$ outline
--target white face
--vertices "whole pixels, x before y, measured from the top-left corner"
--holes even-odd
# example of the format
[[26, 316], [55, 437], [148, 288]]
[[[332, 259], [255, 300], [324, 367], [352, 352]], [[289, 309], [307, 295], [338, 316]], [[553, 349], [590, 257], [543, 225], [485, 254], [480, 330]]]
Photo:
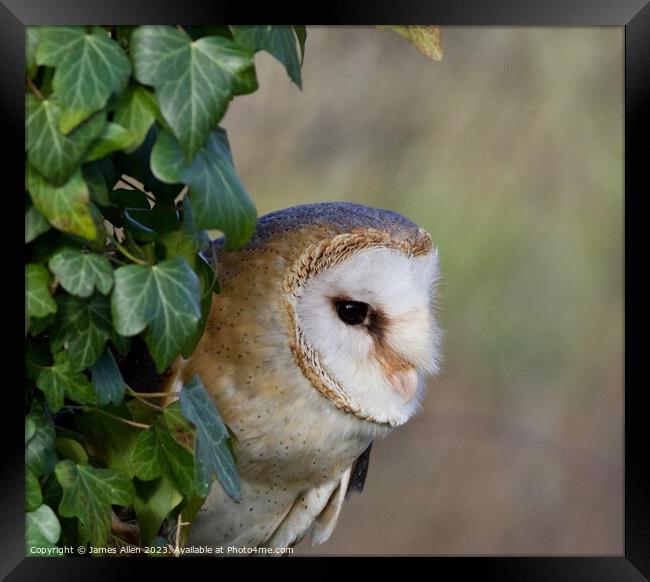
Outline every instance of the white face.
[[355, 254], [351, 258], [316, 275], [307, 282], [296, 304], [296, 315], [307, 342], [317, 351], [322, 364], [328, 374], [363, 414], [394, 426], [406, 422], [418, 409], [424, 391], [426, 375], [437, 372], [439, 353], [439, 331], [434, 317], [433, 302], [439, 270], [437, 251], [418, 257], [410, 257], [398, 250], [386, 248], [372, 248]]

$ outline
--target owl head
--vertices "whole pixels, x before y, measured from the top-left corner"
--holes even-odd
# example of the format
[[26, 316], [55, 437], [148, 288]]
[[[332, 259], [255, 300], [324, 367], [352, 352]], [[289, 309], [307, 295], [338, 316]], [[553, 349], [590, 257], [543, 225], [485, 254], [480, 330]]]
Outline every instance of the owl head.
[[260, 218], [257, 231], [244, 252], [261, 251], [275, 256], [279, 275], [276, 288], [282, 299], [288, 344], [296, 364], [308, 382], [337, 408], [367, 421], [392, 426], [403, 424], [417, 411], [424, 391], [426, 376], [438, 371], [440, 333], [436, 321], [434, 302], [439, 270], [437, 253], [428, 234], [414, 223], [395, 212], [349, 203], [332, 202], [293, 207]]

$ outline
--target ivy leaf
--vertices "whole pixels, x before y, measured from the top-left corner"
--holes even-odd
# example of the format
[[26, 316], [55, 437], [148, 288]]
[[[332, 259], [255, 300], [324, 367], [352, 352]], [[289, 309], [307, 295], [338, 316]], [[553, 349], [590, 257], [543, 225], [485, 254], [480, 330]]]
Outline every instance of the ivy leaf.
[[33, 472], [37, 478], [52, 471], [56, 463], [57, 459], [54, 447], [55, 432], [52, 420], [42, 404], [38, 403], [34, 403], [26, 420], [34, 424], [35, 429], [33, 435], [26, 443], [25, 458], [25, 464], [27, 469]]
[[227, 444], [229, 433], [212, 400], [207, 393], [198, 375], [196, 375], [183, 388], [179, 394], [182, 410], [186, 418], [196, 426], [195, 462], [196, 480], [199, 485], [199, 493], [206, 495], [209, 491], [212, 481], [216, 478], [229, 496], [236, 501], [241, 501], [240, 481], [231, 452]]
[[83, 446], [77, 441], [71, 438], [65, 437], [60, 437], [55, 440], [55, 449], [63, 459], [69, 459], [78, 464], [88, 464], [88, 456]]
[[62, 352], [54, 355], [54, 364], [41, 370], [37, 378], [36, 385], [45, 395], [50, 409], [55, 412], [62, 408], [65, 395], [78, 402], [85, 403], [94, 403], [97, 397], [84, 373], [76, 372], [70, 362], [68, 352]]
[[41, 234], [49, 230], [51, 226], [45, 217], [35, 208], [32, 206], [25, 212], [25, 244], [30, 243]]
[[49, 286], [51, 282], [51, 275], [42, 265], [34, 264], [29, 264], [25, 266], [25, 299], [27, 314], [30, 317], [40, 318], [57, 312], [57, 306], [49, 291]]
[[135, 482], [136, 492], [134, 504], [140, 530], [141, 543], [148, 544], [157, 534], [164, 520], [170, 513], [184, 498], [171, 480], [165, 477], [161, 477], [150, 481], [139, 481]]
[[51, 348], [53, 352], [66, 348], [71, 361], [71, 371], [80, 371], [95, 363], [104, 350], [106, 342], [111, 336], [112, 331], [109, 299], [101, 296], [95, 296], [88, 300], [65, 294], [57, 297], [58, 313], [56, 325], [51, 337]]
[[150, 205], [145, 194], [135, 189], [123, 189], [116, 189], [111, 192], [111, 198], [116, 204], [122, 208], [150, 209]]
[[305, 25], [294, 25], [293, 28], [299, 43], [300, 48], [301, 52], [301, 58], [300, 62], [302, 66], [304, 59], [305, 45], [306, 41], [307, 33]]
[[157, 105], [155, 96], [143, 87], [134, 85], [127, 90], [117, 107], [114, 116], [114, 122], [127, 129], [134, 137], [134, 143], [130, 145], [127, 151], [134, 149], [140, 145], [144, 140], [155, 119], [157, 111]]
[[198, 253], [194, 268], [199, 278], [201, 299], [200, 301], [201, 313], [201, 318], [192, 338], [182, 353], [183, 357], [189, 357], [195, 349], [203, 335], [211, 307], [213, 293], [218, 282], [215, 272], [202, 255]]
[[36, 57], [36, 50], [38, 43], [38, 28], [33, 26], [25, 26], [26, 56], [26, 73], [32, 79], [35, 75], [37, 70]]
[[137, 240], [150, 241], [155, 239], [162, 233], [167, 233], [175, 231], [179, 228], [178, 217], [178, 212], [174, 206], [162, 204], [157, 204], [152, 208], [143, 209], [133, 208], [125, 209], [124, 213], [125, 223], [125, 227]]
[[417, 49], [421, 53], [430, 59], [436, 61], [441, 61], [443, 57], [443, 52], [441, 38], [440, 27], [436, 26], [378, 26], [379, 29], [391, 29], [412, 43]]
[[109, 122], [104, 127], [96, 140], [85, 155], [85, 161], [94, 161], [104, 157], [111, 153], [116, 151], [132, 149], [138, 145], [139, 136], [135, 133], [116, 123]]
[[105, 295], [111, 290], [113, 283], [113, 270], [109, 261], [103, 256], [93, 253], [85, 253], [75, 249], [64, 249], [52, 257], [48, 263], [51, 271], [56, 275], [64, 289], [70, 293], [82, 297], [90, 297], [95, 289]]
[[27, 444], [30, 439], [34, 436], [36, 430], [36, 426], [32, 418], [26, 416], [25, 427], [25, 444]]
[[107, 350], [102, 356], [90, 369], [92, 384], [97, 395], [97, 402], [101, 406], [111, 403], [117, 405], [123, 400], [127, 386], [110, 350]]
[[127, 505], [131, 504], [134, 496], [134, 488], [131, 479], [122, 473], [109, 469], [99, 469], [86, 465], [75, 465], [71, 460], [65, 460], [58, 463], [55, 468], [56, 477], [63, 490], [63, 496], [59, 506], [60, 515], [64, 517], [75, 517], [79, 519], [82, 536], [94, 546], [105, 546], [110, 529], [112, 504]]
[[[301, 88], [301, 79], [300, 60], [297, 50], [295, 33], [292, 26], [276, 26], [267, 25], [263, 26], [231, 26], [235, 42], [241, 46], [253, 51], [266, 50], [284, 65], [291, 79], [297, 86]], [[304, 39], [301, 45], [301, 50], [304, 46]]]
[[157, 372], [162, 373], [171, 363], [192, 335], [200, 317], [199, 292], [199, 280], [184, 258], [178, 257], [151, 266], [129, 265], [118, 268], [115, 272], [115, 287], [111, 299], [111, 305], [115, 329], [121, 335], [129, 337], [137, 334], [145, 330], [144, 339], [155, 362]]
[[89, 190], [91, 199], [102, 207], [106, 207], [110, 205], [110, 192], [117, 180], [111, 158], [104, 158], [93, 162], [87, 162], [82, 165], [82, 176]]
[[34, 96], [29, 93], [26, 97], [26, 142], [29, 162], [44, 176], [55, 185], [61, 185], [65, 183], [76, 169], [92, 143], [102, 131], [105, 125], [105, 114], [99, 112], [66, 136], [59, 131], [59, 123], [63, 112], [56, 98], [51, 98], [40, 101]]
[[89, 35], [83, 27], [56, 26], [39, 28], [40, 39], [36, 54], [36, 60], [39, 65], [48, 65], [56, 68], [53, 80], [53, 89], [58, 96], [64, 110], [59, 123], [60, 130], [66, 134], [93, 113], [104, 107], [111, 95], [120, 93], [124, 90], [131, 71], [129, 60], [119, 45], [108, 37], [106, 30], [96, 26]]
[[29, 332], [30, 336], [35, 337], [42, 333], [53, 324], [56, 318], [55, 314], [51, 314], [46, 317], [30, 320]]
[[242, 245], [250, 238], [256, 227], [256, 208], [240, 182], [234, 168], [226, 132], [219, 128], [210, 134], [205, 144], [189, 167], [185, 165], [178, 143], [168, 132], [161, 132], [152, 152], [151, 161], [151, 168], [156, 178], [169, 183], [181, 182], [189, 185], [189, 191], [196, 227], [200, 229], [220, 229], [226, 236], [226, 248], [231, 250]]
[[38, 548], [54, 548], [61, 534], [61, 525], [54, 511], [47, 505], [43, 504], [37, 510], [26, 513], [26, 530], [25, 535], [26, 551], [26, 555], [41, 555], [34, 551]]
[[137, 80], [155, 88], [162, 115], [169, 124], [180, 143], [187, 160], [192, 160], [203, 144], [210, 131], [223, 116], [237, 86], [237, 78], [246, 75], [246, 71], [253, 67], [253, 54], [225, 38], [217, 36], [204, 37], [194, 41], [184, 32], [170, 26], [141, 26], [133, 34], [131, 41], [131, 54], [134, 66], [134, 74]]
[[25, 497], [26, 509], [28, 512], [37, 510], [42, 505], [43, 501], [40, 485], [37, 478], [31, 470], [27, 469], [25, 476]]
[[40, 175], [32, 166], [28, 164], [27, 173], [27, 187], [35, 207], [44, 215], [53, 226], [62, 231], [90, 240], [96, 239], [99, 232], [91, 211], [88, 189], [78, 169], [62, 187], [56, 187]]
[[166, 410], [156, 421], [153, 426], [141, 432], [137, 439], [132, 455], [131, 460], [136, 476], [143, 481], [147, 481], [161, 477], [165, 477], [171, 480], [185, 496], [191, 496], [195, 491], [194, 478], [194, 466], [192, 455], [171, 436], [166, 421]]
[[91, 454], [102, 459], [110, 468], [121, 472], [132, 478], [135, 473], [131, 460], [131, 455], [136, 439], [142, 431], [125, 423], [106, 415], [101, 411], [129, 420], [133, 420], [126, 405], [122, 404], [118, 407], [110, 406], [99, 409], [86, 411], [76, 416], [76, 423], [78, 427], [88, 439], [88, 449]]

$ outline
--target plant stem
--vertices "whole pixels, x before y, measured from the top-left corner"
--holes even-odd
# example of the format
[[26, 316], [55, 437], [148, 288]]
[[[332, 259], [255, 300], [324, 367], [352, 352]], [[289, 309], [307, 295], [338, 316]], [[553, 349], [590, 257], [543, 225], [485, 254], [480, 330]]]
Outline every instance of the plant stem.
[[32, 80], [27, 74], [26, 76], [27, 84], [31, 90], [39, 100], [43, 101], [45, 98], [43, 94], [41, 92], [36, 86]]
[[129, 395], [145, 398], [153, 398], [172, 397], [176, 394], [172, 392], [150, 392], [152, 393], [144, 392], [146, 393], [140, 392], [136, 392], [129, 388]]
[[130, 388], [126, 390], [128, 394], [134, 397], [139, 401], [147, 405], [148, 406], [153, 408], [161, 412], [164, 410], [162, 407], [155, 404], [147, 400], [141, 396], [140, 396], [132, 390]]
[[126, 424], [137, 428], [146, 429], [150, 428], [150, 425], [144, 424], [129, 420], [107, 412], [99, 408], [89, 407], [80, 407], [86, 410], [89, 410], [100, 413], [106, 416], [110, 417], [114, 419], [122, 422]]
[[117, 250], [132, 261], [137, 264], [144, 266], [148, 266], [150, 265], [147, 261], [138, 258], [133, 255], [125, 248], [120, 244], [113, 240]]

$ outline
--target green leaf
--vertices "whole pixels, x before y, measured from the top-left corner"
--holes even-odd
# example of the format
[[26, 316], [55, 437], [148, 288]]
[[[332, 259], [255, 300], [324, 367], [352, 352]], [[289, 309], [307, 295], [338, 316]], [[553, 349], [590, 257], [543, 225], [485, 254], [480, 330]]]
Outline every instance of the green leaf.
[[443, 57], [440, 28], [437, 26], [394, 26], [376, 26], [380, 29], [390, 29], [396, 32], [414, 45], [418, 51], [430, 59], [436, 61], [441, 61]]
[[109, 299], [102, 296], [95, 296], [87, 300], [65, 294], [57, 297], [58, 312], [57, 321], [51, 337], [51, 348], [54, 353], [65, 348], [70, 356], [72, 371], [80, 371], [94, 364], [102, 353], [107, 340], [111, 338], [112, 330]]
[[57, 277], [64, 289], [70, 293], [82, 297], [90, 297], [95, 289], [105, 295], [109, 293], [113, 284], [113, 270], [109, 261], [103, 256], [93, 253], [85, 253], [75, 249], [64, 249], [52, 257], [48, 264], [50, 269]]
[[35, 319], [30, 320], [29, 332], [30, 336], [35, 337], [42, 333], [53, 324], [56, 319], [55, 314], [51, 314], [46, 317]]
[[114, 117], [114, 122], [125, 128], [134, 136], [134, 142], [128, 149], [133, 149], [142, 143], [155, 120], [158, 107], [155, 96], [143, 87], [137, 85], [133, 85], [127, 90], [116, 109]]
[[97, 395], [98, 404], [102, 406], [111, 403], [118, 405], [123, 399], [127, 386], [111, 352], [108, 349], [97, 362], [90, 369], [92, 384]]
[[121, 335], [129, 337], [137, 334], [146, 329], [144, 339], [155, 362], [157, 372], [162, 373], [171, 363], [192, 335], [200, 317], [199, 292], [199, 279], [183, 258], [177, 257], [152, 266], [129, 265], [118, 268], [115, 272], [115, 287], [111, 299], [112, 314], [116, 331]]
[[52, 509], [47, 505], [43, 504], [37, 510], [26, 513], [26, 530], [25, 535], [26, 551], [26, 555], [44, 555], [36, 552], [36, 548], [54, 548], [61, 534], [61, 528], [59, 520]]
[[201, 303], [200, 301], [201, 311], [201, 318], [199, 324], [196, 329], [194, 335], [182, 353], [183, 357], [189, 357], [195, 349], [203, 335], [209, 314], [211, 309], [212, 297], [217, 281], [216, 273], [202, 255], [198, 254], [194, 268], [199, 278], [200, 283]]
[[109, 406], [94, 410], [84, 411], [75, 418], [78, 427], [87, 438], [89, 442], [88, 449], [91, 455], [101, 458], [109, 467], [133, 477], [135, 472], [131, 462], [131, 454], [137, 438], [142, 430], [126, 424], [103, 413], [102, 411], [129, 420], [133, 420], [131, 415], [126, 405], [122, 404], [118, 407]]
[[121, 356], [126, 356], [130, 350], [131, 344], [131, 338], [126, 338], [118, 334], [113, 330], [113, 332], [111, 335], [111, 342], [117, 351]]
[[31, 470], [27, 470], [25, 476], [25, 494], [26, 509], [28, 512], [37, 510], [42, 505], [43, 501], [40, 485], [38, 479]]
[[116, 123], [109, 122], [104, 127], [97, 139], [93, 143], [85, 156], [85, 161], [93, 161], [104, 157], [115, 151], [132, 149], [138, 145], [139, 141], [139, 136], [135, 133]]
[[124, 213], [125, 221], [125, 228], [138, 240], [148, 241], [155, 240], [159, 234], [175, 231], [179, 228], [178, 213], [174, 206], [160, 204], [156, 204], [153, 208], [143, 209], [133, 208], [125, 209]]
[[59, 125], [62, 132], [66, 134], [93, 113], [104, 107], [111, 94], [120, 94], [126, 86], [131, 70], [129, 61], [121, 47], [108, 37], [106, 30], [99, 27], [94, 28], [92, 34], [87, 34], [83, 27], [56, 26], [39, 28], [40, 39], [36, 54], [37, 64], [56, 67], [53, 82], [53, 90], [59, 97], [63, 110]]
[[26, 140], [29, 162], [45, 177], [55, 185], [63, 185], [76, 170], [92, 143], [102, 131], [106, 122], [104, 113], [98, 113], [66, 136], [59, 131], [59, 123], [63, 112], [58, 101], [54, 97], [40, 101], [34, 96], [29, 93], [26, 97]]
[[151, 209], [146, 194], [134, 189], [116, 189], [111, 192], [111, 198], [116, 204], [122, 208]]
[[194, 477], [194, 466], [192, 455], [171, 436], [165, 419], [166, 411], [156, 421], [153, 426], [141, 432], [137, 439], [132, 455], [131, 460], [136, 476], [143, 481], [147, 481], [161, 477], [165, 477], [172, 481], [185, 496], [190, 496], [195, 492]]
[[59, 506], [59, 512], [64, 517], [75, 517], [79, 519], [82, 536], [94, 546], [105, 546], [110, 529], [112, 504], [127, 505], [131, 504], [134, 496], [134, 488], [131, 479], [124, 474], [110, 469], [99, 469], [86, 465], [75, 465], [70, 459], [58, 463], [55, 468], [55, 474], [63, 490], [63, 497]]
[[88, 456], [83, 446], [77, 441], [71, 438], [65, 437], [58, 437], [55, 441], [55, 449], [63, 459], [69, 459], [78, 464], [88, 464]]
[[211, 130], [223, 116], [238, 84], [237, 79], [246, 76], [246, 71], [253, 67], [253, 53], [241, 48], [227, 39], [218, 36], [204, 37], [194, 41], [184, 32], [170, 26], [141, 26], [133, 34], [131, 41], [131, 51], [135, 77], [144, 84], [152, 85], [155, 89], [162, 114], [173, 130], [180, 143], [187, 160], [192, 160], [203, 144]]
[[49, 230], [51, 226], [45, 217], [35, 208], [32, 206], [25, 212], [25, 244], [30, 243], [41, 234]]
[[151, 167], [154, 174], [158, 179], [171, 183], [182, 182], [189, 185], [189, 191], [196, 227], [200, 229], [220, 229], [226, 236], [226, 248], [231, 250], [242, 245], [250, 238], [256, 227], [256, 210], [248, 194], [241, 184], [234, 169], [226, 132], [219, 128], [210, 134], [204, 146], [189, 167], [185, 165], [178, 143], [169, 133], [162, 131], [153, 149], [151, 159]]
[[183, 500], [183, 496], [169, 478], [161, 477], [150, 481], [136, 481], [136, 496], [134, 502], [134, 508], [136, 512], [139, 526], [141, 543], [148, 544], [157, 534], [164, 520], [170, 513]]
[[[276, 26], [266, 25], [264, 26], [231, 26], [235, 42], [241, 46], [253, 51], [265, 50], [272, 55], [284, 65], [291, 79], [297, 86], [301, 88], [301, 79], [300, 60], [296, 43], [296, 37], [292, 26]], [[304, 39], [300, 46], [304, 48]]]
[[33, 472], [35, 476], [39, 477], [51, 472], [56, 463], [57, 459], [54, 447], [55, 430], [51, 418], [41, 403], [34, 403], [28, 416], [27, 420], [32, 422], [35, 428], [34, 434], [28, 441], [26, 445], [25, 458], [25, 464], [27, 469]]
[[75, 172], [67, 183], [60, 187], [56, 187], [40, 175], [30, 164], [27, 169], [27, 187], [35, 207], [44, 215], [53, 226], [62, 231], [82, 237], [89, 240], [95, 240], [99, 232], [91, 211], [88, 189], [79, 170]]
[[49, 286], [51, 282], [51, 275], [42, 265], [32, 264], [25, 265], [25, 300], [27, 313], [29, 317], [33, 317], [40, 318], [57, 312], [57, 306], [49, 291]]
[[26, 416], [25, 427], [25, 444], [35, 435], [36, 427], [32, 418]]
[[89, 190], [91, 199], [102, 207], [106, 207], [110, 205], [110, 192], [116, 181], [115, 172], [111, 158], [104, 158], [93, 162], [87, 162], [82, 165], [82, 176]]
[[307, 35], [306, 26], [304, 25], [294, 25], [293, 28], [299, 43], [300, 48], [301, 52], [301, 58], [300, 62], [302, 66], [304, 60], [305, 44]]
[[234, 501], [239, 501], [241, 497], [241, 488], [239, 476], [236, 469], [234, 460], [227, 444], [229, 433], [212, 400], [207, 393], [198, 375], [196, 375], [183, 388], [179, 394], [182, 410], [186, 418], [192, 422], [196, 427], [195, 462], [196, 479], [199, 486], [199, 493], [207, 495], [210, 485], [216, 477], [225, 491]]
[[54, 365], [47, 367], [40, 372], [37, 378], [36, 385], [45, 395], [50, 409], [56, 413], [63, 405], [65, 395], [80, 403], [91, 403], [96, 400], [96, 396], [88, 380], [84, 374], [74, 370], [67, 352], [62, 352], [54, 355]]
[[26, 51], [26, 73], [32, 79], [35, 75], [37, 70], [36, 57], [36, 50], [38, 43], [38, 28], [31, 26], [26, 26], [25, 31], [26, 35], [25, 39]]

